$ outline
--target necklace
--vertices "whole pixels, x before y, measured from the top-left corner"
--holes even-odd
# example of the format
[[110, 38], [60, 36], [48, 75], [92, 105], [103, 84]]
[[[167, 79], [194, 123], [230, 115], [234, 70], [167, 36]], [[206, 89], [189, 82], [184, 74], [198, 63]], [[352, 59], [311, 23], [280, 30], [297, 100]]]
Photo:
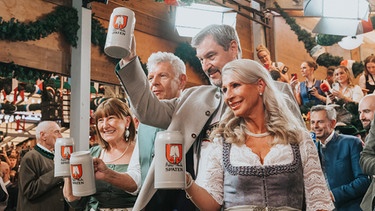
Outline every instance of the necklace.
[[268, 131], [264, 133], [258, 133], [260, 134], [253, 133], [249, 131], [246, 131], [246, 134], [252, 137], [259, 138], [265, 137], [269, 135], [271, 134], [268, 132]]
[[[109, 161], [105, 161], [105, 163], [112, 163], [118, 160], [124, 156], [128, 148], [129, 148], [130, 142], [129, 142], [126, 148], [120, 156], [114, 159]], [[107, 151], [108, 150], [104, 150], [103, 157], [103, 162]]]

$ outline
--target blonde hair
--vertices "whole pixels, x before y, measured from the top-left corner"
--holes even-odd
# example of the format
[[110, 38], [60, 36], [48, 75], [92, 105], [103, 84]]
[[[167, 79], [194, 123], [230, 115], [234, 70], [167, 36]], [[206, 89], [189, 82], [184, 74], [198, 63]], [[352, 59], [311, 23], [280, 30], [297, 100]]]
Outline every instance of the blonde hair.
[[270, 51], [263, 45], [261, 44], [257, 46], [256, 49], [257, 55], [262, 51], [266, 51], [270, 56]]
[[[340, 69], [345, 70], [343, 71], [347, 74], [348, 78], [348, 87], [354, 87], [355, 85], [351, 76], [349, 69], [345, 66], [338, 66], [334, 71], [334, 75], [336, 71], [336, 70]], [[335, 82], [339, 83], [336, 80], [336, 75], [335, 77]]]
[[[276, 88], [275, 83], [266, 69], [256, 61], [245, 59], [241, 59], [232, 61], [226, 64], [222, 71], [223, 78], [227, 75], [231, 75], [234, 79], [246, 84], [255, 84], [260, 79], [264, 81], [266, 85], [263, 95], [263, 101], [265, 112], [266, 129], [275, 137], [271, 144], [284, 144], [299, 143], [302, 139], [304, 130], [307, 134], [306, 128], [302, 124], [292, 112], [287, 105], [286, 101], [289, 97], [285, 94], [282, 93]], [[236, 117], [231, 109], [227, 108], [225, 113], [217, 128], [212, 132], [210, 138], [214, 138], [218, 134], [225, 138], [226, 142], [231, 143], [243, 144], [246, 140], [246, 132], [248, 131], [244, 119], [241, 117]]]

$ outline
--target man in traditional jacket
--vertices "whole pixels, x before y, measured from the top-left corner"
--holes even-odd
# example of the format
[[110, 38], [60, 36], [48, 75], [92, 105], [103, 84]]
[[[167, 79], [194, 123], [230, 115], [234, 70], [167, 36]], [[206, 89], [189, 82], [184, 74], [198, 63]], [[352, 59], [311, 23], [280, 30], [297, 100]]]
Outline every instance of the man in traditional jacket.
[[[147, 62], [148, 76], [147, 75], [151, 90], [159, 100], [172, 99], [180, 96], [181, 93], [185, 86], [187, 80], [185, 63], [183, 61], [172, 53], [164, 52], [155, 52], [149, 57]], [[162, 129], [140, 123], [138, 129], [138, 136], [135, 149], [132, 154], [136, 159], [131, 158], [131, 163], [129, 164], [128, 173], [136, 183], [139, 189], [144, 181], [149, 169], [154, 156], [154, 144], [157, 132], [164, 130]], [[185, 194], [183, 190], [158, 190], [145, 209], [146, 211], [151, 210], [171, 210], [175, 208], [175, 199], [178, 195]], [[167, 200], [172, 203], [163, 203]], [[190, 205], [185, 204], [185, 208]]]
[[[206, 138], [212, 129], [219, 121], [225, 109], [221, 91], [221, 70], [225, 64], [236, 59], [241, 58], [242, 54], [237, 33], [233, 27], [226, 25], [210, 25], [204, 29], [193, 38], [192, 45], [197, 49], [197, 57], [201, 60], [202, 68], [210, 80], [213, 85], [197, 86], [184, 90], [180, 97], [169, 100], [159, 101], [153, 93], [145, 91], [150, 89], [138, 58], [135, 54], [135, 48], [129, 57], [121, 59], [115, 71], [129, 97], [136, 116], [142, 123], [164, 129], [181, 132], [184, 138], [186, 158], [186, 170], [195, 178], [199, 176], [198, 171], [200, 156], [205, 154], [200, 152]], [[156, 191], [154, 188], [154, 176], [155, 166], [153, 161], [147, 175], [133, 210], [139, 210], [145, 207], [148, 202]], [[281, 83], [277, 85], [280, 90], [280, 94], [284, 93], [290, 109], [293, 110], [293, 115], [301, 115], [290, 87], [286, 84]], [[187, 208], [178, 210], [189, 210]], [[168, 200], [162, 203], [169, 203]]]
[[30, 151], [25, 154], [21, 161], [19, 172], [19, 188], [17, 208], [18, 211], [41, 210], [48, 210], [61, 211], [68, 210], [68, 206], [65, 202], [62, 191], [63, 185], [63, 177], [54, 177], [54, 146], [57, 138], [61, 138], [62, 136], [60, 127], [56, 122], [50, 121], [41, 121], [36, 128], [36, 139], [37, 143], [33, 150]]
[[331, 192], [331, 198], [335, 205], [337, 211], [347, 211], [360, 210], [360, 204], [368, 187], [370, 184], [370, 178], [362, 170], [359, 164], [360, 154], [363, 148], [361, 140], [357, 137], [350, 135], [339, 134], [335, 132], [336, 118], [336, 112], [335, 107], [323, 105], [312, 106], [310, 111], [311, 129], [315, 132], [317, 141], [316, 144], [323, 172], [326, 178], [327, 184]]

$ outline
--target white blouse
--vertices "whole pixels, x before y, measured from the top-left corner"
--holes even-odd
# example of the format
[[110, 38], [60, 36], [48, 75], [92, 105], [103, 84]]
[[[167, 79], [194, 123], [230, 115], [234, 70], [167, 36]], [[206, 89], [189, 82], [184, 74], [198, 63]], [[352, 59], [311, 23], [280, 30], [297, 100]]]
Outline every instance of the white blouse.
[[[344, 96], [349, 98], [353, 100], [353, 101], [358, 103], [364, 96], [363, 92], [360, 86], [356, 85], [353, 86], [355, 87], [348, 87], [343, 90], [342, 93]], [[340, 91], [339, 84], [337, 83], [333, 83], [332, 85], [332, 89], [337, 90], [335, 91]]]
[[[333, 210], [334, 206], [331, 199], [321, 167], [316, 147], [309, 134], [305, 133], [302, 141], [299, 146], [300, 150], [303, 170], [306, 206], [307, 210]], [[218, 141], [210, 144], [211, 150], [207, 150], [209, 153], [206, 158], [206, 168], [201, 168], [195, 184], [197, 184], [207, 190], [210, 195], [220, 204], [223, 205], [223, 177], [224, 173], [223, 158], [223, 147], [222, 142]], [[282, 165], [291, 163], [294, 158], [291, 145], [284, 145], [280, 144], [274, 145], [264, 159], [264, 164], [261, 163], [259, 157], [249, 148], [244, 144], [240, 145], [232, 144], [230, 155], [230, 161], [233, 166], [255, 166]]]

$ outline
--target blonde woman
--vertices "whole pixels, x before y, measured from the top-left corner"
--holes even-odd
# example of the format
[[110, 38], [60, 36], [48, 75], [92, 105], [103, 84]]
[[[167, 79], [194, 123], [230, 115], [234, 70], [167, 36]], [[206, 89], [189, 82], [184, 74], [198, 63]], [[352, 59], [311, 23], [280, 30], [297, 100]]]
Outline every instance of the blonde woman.
[[290, 79], [288, 73], [288, 68], [281, 62], [272, 62], [270, 54], [270, 51], [264, 46], [260, 44], [256, 49], [257, 55], [258, 58], [265, 68], [270, 71], [272, 70], [276, 70], [281, 73], [279, 74], [281, 75], [280, 80], [283, 82], [287, 82], [288, 84]]
[[211, 134], [214, 139], [213, 148], [208, 156], [207, 165], [198, 172], [203, 175], [195, 183], [187, 173], [187, 185], [185, 190], [188, 198], [192, 200], [200, 210], [247, 210], [308, 210], [312, 211], [323, 210], [333, 210], [333, 206], [320, 164], [318, 154], [314, 144], [307, 130], [297, 119], [286, 105], [285, 97], [278, 92], [273, 80], [265, 68], [255, 61], [245, 59], [241, 59], [227, 63], [222, 70], [223, 82], [222, 88], [224, 100], [228, 107], [218, 127]]
[[335, 69], [334, 73], [334, 77], [335, 81], [332, 85], [332, 92], [329, 96], [332, 101], [339, 100], [343, 100], [345, 103], [350, 102], [354, 102], [358, 103], [362, 99], [364, 95], [360, 86], [354, 84], [350, 74], [349, 69], [345, 66], [340, 66]]

